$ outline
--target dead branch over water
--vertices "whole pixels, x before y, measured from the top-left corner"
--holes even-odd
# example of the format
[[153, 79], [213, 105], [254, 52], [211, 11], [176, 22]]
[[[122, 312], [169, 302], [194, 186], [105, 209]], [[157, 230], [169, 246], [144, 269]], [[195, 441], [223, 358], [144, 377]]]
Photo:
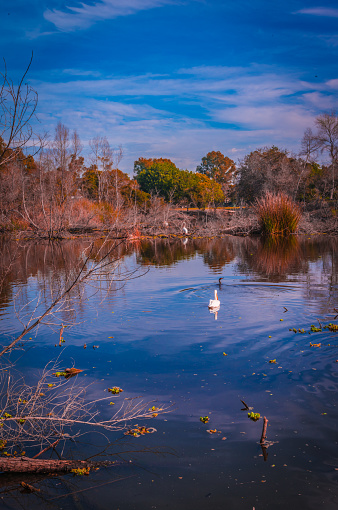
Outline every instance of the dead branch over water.
[[[66, 379], [53, 375], [59, 367], [51, 364], [46, 367], [35, 385], [26, 384], [24, 378], [4, 372], [1, 373], [0, 400], [1, 409], [0, 416], [0, 451], [2, 457], [23, 454], [22, 450], [29, 447], [40, 448], [40, 452], [34, 456], [34, 460], [49, 449], [54, 449], [59, 442], [64, 442], [78, 438], [91, 430], [113, 432], [129, 429], [135, 420], [151, 419], [160, 414], [170, 412], [171, 405], [161, 405], [152, 401], [146, 401], [141, 398], [123, 398], [119, 395], [114, 396], [115, 403], [114, 408], [108, 405], [105, 412], [103, 405], [108, 404], [112, 397], [106, 393], [102, 396], [97, 392], [102, 390], [97, 390], [95, 399], [88, 399], [89, 386], [80, 386], [78, 378]], [[21, 457], [16, 457], [12, 464], [14, 469], [15, 463]], [[101, 414], [109, 412], [108, 417], [103, 418]], [[24, 470], [30, 470], [18, 464]], [[91, 392], [95, 388], [91, 384]], [[32, 466], [39, 466], [38, 462]]]
[[[84, 285], [90, 285], [94, 293], [103, 282], [106, 286], [107, 292], [112, 287], [113, 283], [117, 283], [121, 286], [130, 279], [137, 278], [141, 274], [137, 268], [133, 270], [119, 271], [122, 260], [118, 250], [123, 246], [124, 241], [109, 241], [108, 236], [98, 244], [93, 241], [89, 245], [80, 255], [75, 267], [69, 272], [64, 281], [56, 281], [56, 286], [51, 285], [49, 289], [50, 293], [50, 303], [47, 307], [40, 315], [36, 315], [41, 300], [37, 298], [34, 310], [24, 323], [25, 316], [21, 317], [18, 310], [18, 317], [23, 326], [23, 332], [0, 351], [0, 357], [12, 349], [29, 333], [41, 324], [54, 325], [59, 323], [62, 329], [64, 324], [57, 320], [58, 314], [72, 310], [72, 299], [74, 299], [74, 290], [79, 289], [81, 294]], [[24, 312], [27, 307], [30, 303], [26, 302], [20, 311]], [[148, 270], [144, 269], [143, 274]]]
[[[37, 473], [59, 471], [67, 472], [73, 469], [86, 469], [98, 464], [93, 462], [71, 461], [60, 461], [37, 459], [40, 455], [60, 442], [64, 443], [70, 439], [74, 439], [90, 431], [114, 432], [128, 429], [134, 420], [155, 418], [159, 413], [168, 412], [170, 406], [154, 405], [154, 402], [146, 402], [140, 398], [128, 398], [114, 397], [117, 401], [110, 416], [100, 416], [100, 408], [112, 397], [99, 395], [93, 400], [87, 400], [88, 387], [82, 387], [75, 378], [69, 377], [82, 371], [74, 368], [59, 371], [58, 364], [49, 364], [43, 371], [36, 385], [27, 385], [24, 379], [15, 372], [2, 371], [0, 381], [0, 469], [6, 471], [33, 472]], [[107, 293], [115, 286], [120, 287], [129, 280], [140, 276], [138, 269], [126, 270], [121, 267], [122, 259], [121, 250], [125, 243], [106, 240], [93, 241], [80, 254], [73, 267], [57, 275], [44, 290], [50, 303], [42, 314], [38, 314], [39, 305], [45, 301], [39, 296], [27, 321], [21, 334], [1, 350], [0, 357], [16, 346], [25, 335], [42, 324], [60, 328], [60, 343], [65, 325], [57, 316], [71, 311], [73, 299], [82, 299], [84, 284], [90, 287], [92, 294], [104, 289]], [[39, 447], [40, 451], [33, 460], [26, 457], [23, 450], [28, 447]], [[31, 303], [24, 301], [22, 306], [18, 311], [18, 319], [24, 324], [26, 310]], [[148, 429], [142, 425], [142, 433]]]

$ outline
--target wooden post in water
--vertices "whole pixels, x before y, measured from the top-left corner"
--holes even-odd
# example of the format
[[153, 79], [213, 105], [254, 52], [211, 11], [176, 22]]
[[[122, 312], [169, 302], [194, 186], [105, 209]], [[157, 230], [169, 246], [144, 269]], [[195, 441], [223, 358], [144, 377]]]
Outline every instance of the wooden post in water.
[[264, 415], [263, 422], [263, 426], [262, 433], [260, 441], [260, 444], [264, 444], [266, 438], [266, 434], [267, 428], [268, 420]]
[[268, 455], [267, 448], [265, 444], [268, 420], [264, 415], [263, 422], [263, 426], [262, 433], [260, 441], [260, 443], [262, 450], [264, 461], [267, 461], [268, 457]]

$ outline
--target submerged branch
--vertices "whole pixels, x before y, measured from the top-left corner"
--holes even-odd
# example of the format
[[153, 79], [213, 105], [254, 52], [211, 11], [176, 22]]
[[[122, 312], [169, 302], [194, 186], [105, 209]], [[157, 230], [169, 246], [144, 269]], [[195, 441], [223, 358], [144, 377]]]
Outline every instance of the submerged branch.
[[66, 472], [70, 472], [73, 470], [84, 470], [88, 473], [91, 468], [95, 469], [101, 466], [106, 466], [114, 463], [111, 461], [103, 461], [99, 462], [76, 460], [37, 459], [22, 456], [24, 457], [6, 458], [0, 458], [0, 471], [4, 472], [37, 473]]

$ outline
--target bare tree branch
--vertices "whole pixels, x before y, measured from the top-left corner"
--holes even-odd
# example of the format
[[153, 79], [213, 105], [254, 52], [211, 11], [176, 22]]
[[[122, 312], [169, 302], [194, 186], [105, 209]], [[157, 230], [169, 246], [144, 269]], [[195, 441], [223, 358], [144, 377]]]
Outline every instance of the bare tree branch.
[[[12, 80], [8, 77], [6, 62], [4, 58], [4, 71], [0, 73], [2, 81], [0, 88], [0, 137], [3, 143], [0, 146], [0, 166], [6, 164], [15, 159], [26, 159], [21, 150], [27, 148], [28, 142], [33, 141], [33, 147], [35, 144], [33, 137], [33, 130], [31, 122], [35, 114], [38, 102], [38, 94], [34, 89], [24, 82], [32, 63], [33, 57], [33, 51], [30, 60], [17, 86], [15, 86]], [[37, 153], [40, 148], [39, 143], [33, 152]]]

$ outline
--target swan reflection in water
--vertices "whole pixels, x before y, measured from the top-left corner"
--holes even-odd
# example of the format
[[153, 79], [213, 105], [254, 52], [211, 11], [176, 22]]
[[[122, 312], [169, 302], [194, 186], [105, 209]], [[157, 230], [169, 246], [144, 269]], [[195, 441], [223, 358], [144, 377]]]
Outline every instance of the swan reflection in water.
[[215, 318], [215, 320], [217, 320], [218, 314], [218, 312], [220, 308], [220, 306], [213, 308], [209, 308], [209, 312], [212, 314], [214, 314]]

